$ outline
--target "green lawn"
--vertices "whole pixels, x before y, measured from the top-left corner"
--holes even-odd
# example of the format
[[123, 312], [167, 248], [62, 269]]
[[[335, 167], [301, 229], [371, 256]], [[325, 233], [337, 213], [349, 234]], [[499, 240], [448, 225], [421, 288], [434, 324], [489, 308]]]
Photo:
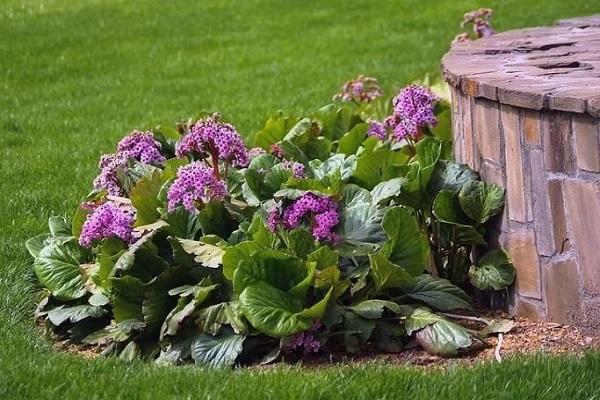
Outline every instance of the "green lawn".
[[0, 14], [0, 398], [337, 398], [475, 398], [523, 398], [592, 399], [600, 393], [600, 355], [590, 355], [583, 360], [530, 358], [469, 369], [454, 368], [444, 372], [371, 365], [308, 371], [293, 367], [265, 371], [205, 372], [191, 367], [171, 368], [106, 360], [91, 361], [54, 351], [49, 341], [33, 323], [32, 314], [39, 295], [23, 243], [26, 238], [45, 231], [48, 215], [71, 213], [81, 196], [88, 192], [100, 153], [111, 151], [116, 141], [133, 128], [188, 117], [202, 110], [220, 110], [247, 135], [256, 130], [268, 114], [280, 108], [298, 112], [312, 110], [327, 102], [342, 82], [362, 72], [378, 77], [388, 92], [424, 73], [438, 70], [439, 61], [458, 28], [462, 13], [483, 5], [496, 9], [495, 25], [500, 30], [551, 23], [554, 19], [600, 12], [598, 0], [570, 2], [559, 0], [534, 1], [518, 0], [481, 2], [464, 0], [358, 1], [190, 1], [64, 0], [2, 0]]

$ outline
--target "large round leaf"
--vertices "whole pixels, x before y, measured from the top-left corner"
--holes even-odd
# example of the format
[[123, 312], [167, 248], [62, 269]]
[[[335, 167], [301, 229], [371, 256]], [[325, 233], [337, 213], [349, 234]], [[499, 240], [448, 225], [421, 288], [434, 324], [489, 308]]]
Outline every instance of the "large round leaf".
[[389, 237], [389, 241], [386, 244], [383, 252], [391, 262], [403, 268], [414, 276], [418, 276], [424, 271], [428, 264], [430, 257], [430, 249], [428, 239], [426, 235], [421, 229], [416, 218], [406, 210], [400, 207], [389, 208], [382, 221], [383, 228]]
[[219, 336], [212, 336], [204, 334], [198, 336], [191, 342], [191, 356], [197, 365], [208, 366], [216, 368], [230, 367], [234, 365], [236, 359], [243, 350], [243, 343], [246, 337], [241, 335], [235, 335], [231, 329], [225, 329]]
[[491, 217], [499, 213], [504, 205], [504, 190], [500, 187], [494, 184], [489, 184], [482, 181], [477, 181], [473, 180], [464, 184], [458, 195], [458, 199], [463, 210], [468, 216], [479, 224], [486, 222]]
[[282, 290], [287, 291], [305, 279], [308, 274], [308, 269], [303, 260], [285, 253], [274, 250], [262, 249], [252, 253], [251, 258], [241, 260], [233, 276], [233, 284], [234, 290], [238, 293], [242, 293], [247, 286], [262, 281]]
[[82, 256], [80, 249], [75, 239], [64, 242], [60, 241], [53, 241], [48, 245], [39, 251], [38, 257], [34, 262], [34, 270], [41, 284], [49, 290], [56, 299], [63, 300], [72, 300], [82, 297], [86, 292], [85, 285], [85, 279], [81, 273], [80, 264]]
[[281, 290], [270, 285], [264, 282], [257, 282], [246, 287], [239, 298], [242, 310], [249, 322], [257, 329], [261, 332], [274, 337], [285, 337], [308, 329], [311, 325], [312, 319], [301, 314], [303, 307], [302, 303], [294, 297]]

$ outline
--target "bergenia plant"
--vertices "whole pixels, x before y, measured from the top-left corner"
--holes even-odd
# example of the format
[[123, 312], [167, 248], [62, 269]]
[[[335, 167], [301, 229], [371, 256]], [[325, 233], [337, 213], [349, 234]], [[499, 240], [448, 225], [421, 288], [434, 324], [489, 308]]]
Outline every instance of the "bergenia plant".
[[470, 25], [472, 25], [473, 36], [466, 32], [459, 33], [451, 43], [454, 44], [468, 41], [479, 38], [492, 36], [496, 33], [491, 24], [490, 19], [493, 13], [492, 9], [488, 8], [482, 8], [471, 11], [464, 14], [461, 24], [461, 28], [464, 28]]
[[443, 132], [449, 114], [447, 100], [421, 85], [409, 85], [391, 99], [384, 99], [376, 79], [361, 76], [345, 84], [336, 101], [304, 117], [275, 114], [251, 138], [250, 150], [235, 127], [217, 114], [179, 124], [174, 130], [164, 126], [145, 132], [135, 131], [118, 143], [115, 153], [101, 157], [99, 175], [94, 181], [94, 191], [84, 198], [72, 218], [51, 217], [49, 233], [31, 238], [27, 243], [36, 276], [47, 293], [36, 313], [57, 336], [127, 359], [142, 358], [173, 364], [191, 362], [215, 367], [341, 352], [352, 354], [369, 348], [395, 353], [414, 343], [433, 353], [451, 355], [477, 344], [485, 346], [491, 328], [479, 333], [449, 319], [447, 311], [460, 309], [463, 314], [474, 313], [469, 294], [476, 290], [503, 291], [514, 280], [514, 270], [507, 254], [499, 248], [487, 252], [486, 225], [503, 207], [503, 189], [481, 181], [475, 171], [452, 160], [448, 132]]

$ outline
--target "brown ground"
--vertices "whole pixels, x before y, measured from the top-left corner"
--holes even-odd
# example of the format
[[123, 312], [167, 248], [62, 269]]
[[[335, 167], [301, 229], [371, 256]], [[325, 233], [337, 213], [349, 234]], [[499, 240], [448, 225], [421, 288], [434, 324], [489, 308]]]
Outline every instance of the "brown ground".
[[[489, 320], [496, 318], [508, 318], [514, 321], [515, 325], [510, 332], [503, 334], [503, 342], [499, 350], [500, 360], [513, 356], [534, 353], [544, 353], [554, 355], [582, 355], [586, 350], [595, 349], [600, 349], [600, 336], [586, 334], [576, 327], [547, 322], [534, 321], [521, 317], [514, 317], [510, 318], [503, 312], [489, 312], [482, 316]], [[461, 353], [457, 356], [449, 358], [430, 354], [419, 348], [407, 349], [399, 353], [392, 354], [378, 353], [368, 353], [350, 358], [342, 355], [338, 357], [330, 356], [326, 359], [316, 357], [305, 364], [317, 366], [322, 364], [354, 362], [383, 361], [393, 364], [417, 366], [438, 367], [444, 368], [453, 365], [473, 365], [485, 360], [496, 360], [495, 354], [498, 342], [498, 336], [490, 336], [487, 340], [491, 347], [479, 346]], [[470, 328], [481, 328], [485, 325], [468, 321], [456, 321]]]
[[[503, 334], [503, 342], [499, 350], [501, 360], [517, 355], [521, 355], [529, 353], [544, 353], [554, 355], [582, 355], [586, 350], [595, 349], [600, 349], [600, 336], [586, 334], [576, 327], [554, 323], [533, 321], [522, 317], [511, 317], [516, 324], [510, 332]], [[497, 349], [498, 337], [494, 336], [487, 339], [491, 347], [477, 346], [454, 357], [447, 358], [430, 354], [417, 347], [406, 349], [402, 352], [393, 354], [365, 351], [358, 355], [352, 357], [339, 353], [321, 355], [304, 359], [301, 363], [308, 367], [321, 367], [331, 364], [341, 364], [361, 362], [383, 361], [391, 364], [434, 367], [444, 368], [451, 365], [473, 365], [481, 361], [496, 359], [495, 353]], [[70, 343], [66, 341], [56, 342], [55, 346], [58, 350], [77, 353], [85, 358], [93, 358], [98, 356], [100, 348], [92, 347], [84, 347]], [[490, 320], [496, 318], [510, 318], [505, 314], [498, 312], [489, 312], [482, 316]], [[484, 327], [481, 323], [468, 321], [456, 321], [470, 328], [478, 329]], [[275, 363], [268, 366], [256, 366], [260, 368], [269, 368], [280, 363]]]

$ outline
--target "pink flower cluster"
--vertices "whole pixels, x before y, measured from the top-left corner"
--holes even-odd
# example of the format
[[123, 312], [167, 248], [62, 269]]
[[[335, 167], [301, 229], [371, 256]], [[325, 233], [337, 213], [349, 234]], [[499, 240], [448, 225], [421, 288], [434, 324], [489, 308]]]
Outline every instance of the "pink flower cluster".
[[293, 177], [297, 178], [301, 178], [305, 176], [305, 166], [302, 164], [297, 162], [286, 160], [285, 159], [282, 163], [282, 168], [285, 170], [292, 171]]
[[293, 336], [288, 344], [285, 346], [284, 351], [290, 352], [294, 350], [298, 350], [302, 349], [304, 354], [318, 353], [320, 351], [321, 345], [320, 341], [315, 338], [315, 335], [322, 325], [319, 321], [315, 321], [309, 330], [299, 333]]
[[[473, 30], [476, 38], [488, 37], [495, 34], [495, 30], [493, 29], [489, 19], [492, 15], [493, 11], [488, 8], [480, 8], [480, 9], [468, 12], [464, 16], [460, 27], [464, 27], [469, 24], [473, 24]], [[470, 40], [469, 33], [464, 32], [457, 35], [452, 42], [453, 45], [457, 43], [468, 41]]]
[[127, 163], [128, 159], [126, 155], [119, 153], [115, 153], [113, 154], [105, 154], [101, 156], [99, 163], [100, 173], [94, 180], [93, 184], [96, 189], [105, 189], [109, 195], [116, 196], [122, 196], [124, 193], [118, 178], [119, 171], [125, 173], [127, 170]]
[[262, 155], [267, 154], [267, 153], [263, 148], [259, 147], [252, 147], [248, 152], [248, 156], [250, 160], [251, 160]]
[[177, 206], [181, 205], [190, 212], [196, 212], [196, 202], [206, 203], [214, 199], [223, 199], [227, 194], [227, 188], [224, 182], [213, 175], [213, 170], [199, 160], [179, 168], [177, 173], [176, 178], [170, 187], [167, 194], [168, 202], [168, 211], [173, 211]]
[[278, 226], [282, 226], [287, 229], [293, 229], [299, 226], [303, 221], [308, 221], [311, 226], [311, 232], [314, 238], [320, 241], [336, 242], [340, 239], [334, 231], [335, 227], [339, 224], [340, 220], [338, 209], [338, 205], [332, 198], [326, 197], [321, 197], [309, 192], [303, 195], [297, 199], [282, 211], [279, 207], [274, 207], [270, 212], [268, 216], [268, 226], [271, 231], [275, 232]]
[[383, 94], [376, 78], [360, 75], [356, 79], [346, 82], [342, 87], [340, 93], [334, 95], [333, 100], [352, 101], [359, 103], [362, 102], [370, 102], [381, 96]]
[[419, 139], [422, 133], [421, 129], [428, 125], [433, 126], [437, 124], [437, 119], [434, 114], [434, 105], [440, 99], [426, 88], [418, 85], [409, 85], [400, 91], [400, 92], [393, 100], [394, 111], [392, 116], [388, 117], [384, 123], [393, 130], [392, 136], [398, 141], [408, 137], [415, 139]]
[[117, 148], [117, 152], [126, 155], [127, 157], [136, 159], [143, 163], [158, 165], [165, 162], [165, 157], [160, 152], [161, 144], [155, 140], [151, 132], [146, 132], [134, 131], [119, 142]]
[[371, 120], [367, 134], [376, 137], [383, 141], [387, 136], [388, 131], [391, 131], [391, 135], [394, 140], [399, 141], [408, 137], [417, 140], [421, 137], [423, 128], [427, 126], [433, 126], [437, 124], [437, 119], [434, 114], [434, 107], [439, 98], [426, 88], [418, 85], [409, 85], [400, 91], [398, 95], [394, 97], [393, 102], [394, 109], [393, 114], [387, 117], [383, 123]]
[[183, 157], [189, 154], [197, 154], [204, 158], [209, 156], [213, 156], [218, 160], [237, 166], [247, 166], [249, 161], [246, 147], [241, 137], [233, 125], [227, 123], [221, 122], [219, 114], [215, 114], [200, 120], [193, 125], [188, 133], [177, 143], [175, 152], [178, 157]]
[[79, 244], [84, 247], [91, 247], [94, 241], [116, 236], [128, 244], [132, 239], [132, 234], [135, 217], [135, 211], [133, 207], [125, 204], [119, 204], [112, 202], [106, 202], [93, 210], [87, 217], [83, 225], [79, 239]]
[[94, 187], [97, 189], [105, 189], [110, 195], [117, 196], [122, 196], [124, 192], [119, 180], [119, 173], [126, 173], [128, 166], [128, 159], [134, 159], [146, 164], [160, 165], [164, 162], [165, 158], [160, 152], [161, 146], [159, 142], [155, 140], [151, 132], [144, 132], [134, 131], [119, 142], [116, 153], [102, 155], [99, 163], [100, 173], [94, 180]]

